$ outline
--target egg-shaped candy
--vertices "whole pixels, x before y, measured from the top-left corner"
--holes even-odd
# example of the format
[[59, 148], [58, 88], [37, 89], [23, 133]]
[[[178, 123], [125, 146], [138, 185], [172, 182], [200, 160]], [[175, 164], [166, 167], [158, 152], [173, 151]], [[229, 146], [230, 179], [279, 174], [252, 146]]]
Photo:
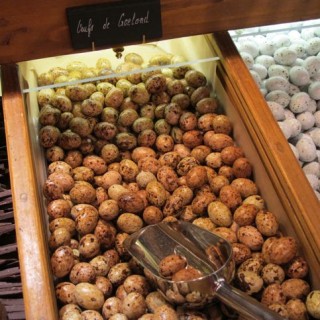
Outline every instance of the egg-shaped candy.
[[293, 66], [289, 71], [289, 78], [291, 83], [298, 86], [304, 86], [310, 83], [310, 77], [308, 71], [302, 66]]
[[282, 34], [271, 35], [272, 37], [272, 41], [274, 44], [276, 48], [288, 47], [291, 43], [289, 36], [286, 34], [284, 34], [280, 33]]
[[312, 139], [309, 139], [304, 136], [297, 142], [296, 147], [299, 153], [299, 159], [304, 162], [309, 162], [313, 161], [316, 157], [316, 147]]
[[269, 92], [275, 90], [281, 90], [287, 92], [289, 91], [289, 84], [288, 80], [281, 76], [273, 76], [269, 78], [264, 82], [265, 86], [265, 87]]
[[238, 46], [238, 50], [241, 52], [245, 52], [249, 53], [254, 59], [259, 53], [259, 50], [257, 45], [254, 41], [250, 40], [245, 40], [240, 42], [239, 42]]
[[259, 44], [259, 50], [261, 55], [267, 55], [272, 56], [274, 53], [276, 49], [276, 47], [274, 43], [272, 41], [265, 39], [264, 41]]
[[302, 126], [300, 121], [295, 118], [289, 118], [284, 120], [284, 122], [290, 126], [291, 130], [291, 137], [295, 137], [299, 135], [301, 132]]
[[300, 92], [300, 91], [299, 87], [291, 83], [289, 83], [288, 95], [289, 94], [291, 96], [295, 94], [296, 93]]
[[290, 30], [287, 35], [288, 35], [289, 38], [291, 42], [293, 42], [297, 40], [301, 39], [301, 36], [299, 31], [297, 30]]
[[299, 153], [297, 149], [293, 144], [289, 143], [289, 145], [294, 155], [297, 160], [299, 159]]
[[266, 95], [265, 99], [268, 101], [274, 101], [280, 104], [284, 107], [286, 107], [289, 105], [290, 101], [290, 97], [288, 93], [284, 91], [280, 90], [273, 90]]
[[278, 124], [286, 139], [288, 140], [291, 136], [291, 128], [289, 124], [287, 122], [283, 121], [278, 121]]
[[297, 120], [301, 123], [302, 129], [303, 130], [305, 131], [313, 127], [315, 122], [315, 121], [314, 117], [312, 113], [308, 111], [306, 111], [297, 115]]
[[314, 31], [313, 29], [305, 28], [306, 29], [302, 29], [301, 32], [301, 38], [307, 41], [309, 39], [313, 38], [314, 36]]
[[310, 136], [317, 147], [320, 148], [320, 128], [316, 127], [311, 128], [308, 132], [307, 130], [306, 134], [309, 136]]
[[261, 80], [265, 79], [267, 77], [268, 73], [267, 69], [264, 65], [256, 63], [254, 63], [251, 69], [252, 70], [256, 72], [257, 72], [260, 77]]
[[300, 92], [295, 94], [294, 94], [291, 99], [289, 106], [290, 110], [295, 113], [300, 113], [306, 111], [308, 107], [308, 105], [310, 98], [308, 94], [304, 92]]
[[305, 47], [306, 43], [305, 40], [300, 39], [302, 40], [293, 43], [288, 47], [291, 49], [295, 51], [297, 55], [297, 58], [304, 58], [306, 54], [306, 50]]
[[287, 67], [280, 65], [276, 64], [272, 64], [268, 69], [268, 73], [269, 77], [278, 76], [280, 76], [288, 80], [289, 78], [289, 71]]
[[320, 163], [316, 161], [313, 161], [306, 164], [302, 167], [303, 172], [306, 174], [313, 174], [320, 178]]
[[256, 71], [252, 70], [250, 70], [250, 73], [256, 83], [260, 88], [261, 85], [261, 80], [260, 76]]
[[254, 63], [254, 60], [252, 56], [252, 55], [247, 52], [240, 52], [240, 56], [241, 56], [244, 62], [248, 68], [248, 69], [252, 69], [251, 68]]
[[267, 69], [268, 68], [272, 65], [275, 64], [274, 58], [273, 57], [269, 55], [263, 54], [264, 55], [257, 56], [255, 60], [255, 63], [264, 65]]
[[320, 81], [316, 81], [312, 83], [311, 83], [308, 88], [308, 92], [311, 98], [316, 100], [320, 100]]
[[315, 120], [315, 125], [316, 127], [320, 127], [320, 110], [318, 112], [317, 110], [314, 114]]
[[316, 73], [320, 71], [320, 57], [318, 56], [308, 56], [304, 61], [303, 65], [306, 69], [308, 72], [310, 77], [311, 77], [316, 74]]
[[286, 121], [287, 119], [291, 119], [295, 118], [295, 116], [293, 112], [287, 108], [284, 110], [285, 117]]
[[291, 49], [288, 47], [281, 47], [274, 52], [274, 58], [276, 62], [282, 65], [289, 66], [293, 64], [297, 58], [297, 54], [295, 50]]
[[309, 182], [311, 186], [314, 190], [318, 190], [319, 188], [319, 180], [317, 176], [313, 174], [306, 174], [306, 177]]
[[281, 121], [285, 119], [284, 112], [284, 108], [279, 103], [272, 101], [267, 101], [267, 103], [272, 113], [274, 118], [278, 121]]
[[306, 51], [310, 56], [318, 54], [320, 51], [320, 38], [316, 37], [314, 37], [307, 40], [306, 48]]

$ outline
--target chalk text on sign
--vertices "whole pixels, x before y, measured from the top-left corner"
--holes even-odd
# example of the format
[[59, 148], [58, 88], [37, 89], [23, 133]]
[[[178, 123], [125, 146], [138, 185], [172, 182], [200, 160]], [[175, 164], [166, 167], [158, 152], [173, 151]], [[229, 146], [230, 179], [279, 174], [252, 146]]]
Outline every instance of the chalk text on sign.
[[141, 24], [148, 24], [149, 22], [149, 11], [147, 11], [146, 15], [141, 17], [137, 17], [135, 11], [132, 16], [133, 17], [127, 17], [123, 12], [120, 16], [118, 22], [118, 27], [128, 27]]
[[110, 25], [110, 23], [108, 19], [108, 18], [107, 16], [104, 25], [103, 23], [103, 28], [104, 30], [109, 29]]
[[81, 20], [81, 18], [78, 22], [77, 31], [78, 34], [82, 33], [86, 33], [88, 37], [89, 38], [90, 38], [92, 31], [93, 33], [94, 25], [92, 20], [91, 17], [88, 21], [88, 22], [85, 26]]

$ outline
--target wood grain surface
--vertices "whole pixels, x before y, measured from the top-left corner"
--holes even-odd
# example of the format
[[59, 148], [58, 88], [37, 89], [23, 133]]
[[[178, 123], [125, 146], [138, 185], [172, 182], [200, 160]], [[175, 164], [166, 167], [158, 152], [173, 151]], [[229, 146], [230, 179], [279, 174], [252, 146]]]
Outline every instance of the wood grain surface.
[[4, 119], [6, 127], [7, 151], [9, 163], [10, 177], [11, 183], [16, 234], [20, 264], [20, 269], [23, 286], [23, 294], [25, 305], [25, 313], [26, 319], [48, 320], [55, 319], [57, 314], [56, 305], [53, 290], [53, 281], [48, 256], [47, 237], [45, 230], [38, 191], [35, 178], [36, 175], [32, 160], [32, 155], [30, 151], [30, 141], [27, 123], [27, 117], [25, 108], [20, 89], [19, 79], [17, 69], [15, 65], [6, 65], [2, 67], [2, 75], [7, 79], [3, 83], [3, 103]]
[[[272, 24], [304, 20], [315, 19], [319, 17], [319, 0], [285, 0], [281, 1], [269, 0], [261, 0], [257, 1], [247, 0], [161, 0], [161, 4], [163, 35], [162, 39], [167, 39], [192, 35], [210, 33], [214, 31], [228, 30]], [[70, 7], [100, 3], [107, 3], [112, 1], [106, 0], [57, 0], [53, 1], [45, 0], [35, 0], [31, 1], [19, 0], [12, 1], [8, 0], [1, 0], [0, 5], [0, 64], [30, 60], [45, 57], [74, 53], [71, 43], [65, 10]]]

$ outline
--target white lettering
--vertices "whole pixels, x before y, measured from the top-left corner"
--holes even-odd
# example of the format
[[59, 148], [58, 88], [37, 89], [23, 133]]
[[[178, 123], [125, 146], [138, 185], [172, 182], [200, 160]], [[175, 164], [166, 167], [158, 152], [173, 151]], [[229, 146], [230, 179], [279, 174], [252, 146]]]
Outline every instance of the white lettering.
[[119, 18], [118, 23], [118, 27], [128, 27], [141, 24], [148, 24], [149, 22], [149, 10], [148, 10], [145, 16], [140, 17], [136, 17], [136, 12], [134, 12], [131, 18], [125, 16], [125, 13], [122, 13]]
[[80, 20], [79, 20], [77, 28], [77, 32], [78, 34], [81, 33], [87, 33], [89, 39], [91, 35], [91, 32], [92, 34], [94, 28], [94, 24], [92, 23], [92, 19], [90, 18], [87, 25], [86, 26], [82, 24], [81, 18]]
[[104, 30], [109, 29], [110, 25], [110, 22], [108, 21], [108, 17], [106, 17], [106, 20], [104, 24], [103, 23], [103, 28]]

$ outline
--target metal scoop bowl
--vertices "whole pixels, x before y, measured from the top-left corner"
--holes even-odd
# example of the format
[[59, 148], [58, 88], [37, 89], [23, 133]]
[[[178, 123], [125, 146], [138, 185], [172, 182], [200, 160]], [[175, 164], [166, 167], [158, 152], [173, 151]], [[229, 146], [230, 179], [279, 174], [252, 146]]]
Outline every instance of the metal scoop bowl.
[[[124, 246], [131, 255], [143, 268], [146, 276], [159, 290], [170, 303], [194, 308], [202, 307], [211, 302], [215, 297], [226, 305], [232, 308], [248, 319], [280, 320], [284, 318], [279, 315], [246, 294], [230, 285], [229, 284], [234, 275], [235, 268], [232, 256], [232, 247], [229, 242], [218, 236], [191, 223], [179, 221], [150, 225], [129, 236], [124, 242]], [[199, 278], [186, 281], [173, 281], [162, 276], [159, 271], [159, 264], [162, 259], [173, 254], [177, 254], [184, 257], [187, 262], [187, 267], [194, 268], [199, 271]]]

